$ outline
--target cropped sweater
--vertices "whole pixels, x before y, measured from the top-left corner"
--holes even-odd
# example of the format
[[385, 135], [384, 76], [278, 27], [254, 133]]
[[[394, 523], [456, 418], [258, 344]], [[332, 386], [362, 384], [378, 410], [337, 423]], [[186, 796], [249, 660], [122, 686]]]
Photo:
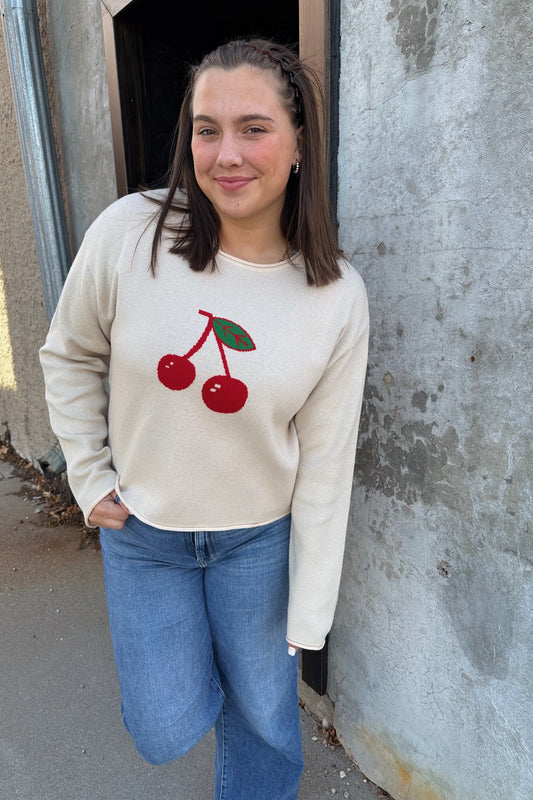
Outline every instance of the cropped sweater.
[[87, 520], [93, 507], [114, 489], [134, 515], [154, 527], [179, 531], [224, 530], [261, 525], [291, 513], [290, 586], [287, 639], [306, 649], [320, 649], [331, 626], [339, 588], [367, 355], [368, 315], [364, 284], [356, 271], [342, 261], [342, 278], [324, 287], [309, 286], [299, 259], [266, 265], [250, 263], [219, 251], [215, 271], [194, 272], [181, 257], [169, 253], [169, 241], [163, 238], [155, 278], [148, 268], [156, 206], [138, 193], [115, 202], [90, 226], [70, 271], [41, 355], [52, 427], [65, 453], [71, 488]]

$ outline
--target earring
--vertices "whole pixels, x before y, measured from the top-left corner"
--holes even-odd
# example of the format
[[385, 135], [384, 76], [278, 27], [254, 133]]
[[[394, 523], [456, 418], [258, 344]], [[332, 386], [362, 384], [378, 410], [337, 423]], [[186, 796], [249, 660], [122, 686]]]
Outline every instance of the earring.
[[294, 175], [298, 174], [298, 173], [300, 169], [300, 162], [298, 161], [293, 165], [292, 170]]

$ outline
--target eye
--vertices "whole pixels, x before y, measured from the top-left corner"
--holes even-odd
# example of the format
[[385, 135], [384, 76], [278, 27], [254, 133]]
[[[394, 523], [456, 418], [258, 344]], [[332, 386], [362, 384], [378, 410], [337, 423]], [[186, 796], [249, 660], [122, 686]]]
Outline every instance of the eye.
[[211, 136], [216, 134], [215, 130], [211, 128], [201, 128], [201, 129], [196, 130], [195, 135], [200, 136], [205, 136], [203, 137]]
[[251, 135], [256, 135], [260, 134], [265, 133], [265, 129], [262, 127], [253, 125], [248, 128], [247, 128], [245, 132]]

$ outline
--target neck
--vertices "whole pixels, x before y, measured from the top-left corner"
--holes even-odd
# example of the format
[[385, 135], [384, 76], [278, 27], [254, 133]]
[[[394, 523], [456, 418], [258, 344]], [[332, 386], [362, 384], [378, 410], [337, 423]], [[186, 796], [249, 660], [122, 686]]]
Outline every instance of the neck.
[[222, 224], [220, 234], [221, 249], [229, 254], [247, 261], [264, 264], [279, 262], [287, 257], [288, 249], [288, 244], [279, 227], [267, 229], [261, 228], [255, 229], [237, 224]]

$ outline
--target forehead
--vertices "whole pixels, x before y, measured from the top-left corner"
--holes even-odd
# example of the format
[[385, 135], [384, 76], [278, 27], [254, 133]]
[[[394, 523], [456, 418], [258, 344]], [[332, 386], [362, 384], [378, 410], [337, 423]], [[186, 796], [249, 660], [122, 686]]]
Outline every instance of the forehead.
[[192, 100], [193, 114], [202, 113], [202, 107], [207, 104], [228, 110], [236, 105], [241, 106], [246, 105], [259, 110], [258, 104], [276, 106], [284, 110], [281, 100], [279, 79], [273, 72], [248, 65], [243, 65], [230, 70], [215, 67], [207, 69], [199, 75], [195, 85]]

